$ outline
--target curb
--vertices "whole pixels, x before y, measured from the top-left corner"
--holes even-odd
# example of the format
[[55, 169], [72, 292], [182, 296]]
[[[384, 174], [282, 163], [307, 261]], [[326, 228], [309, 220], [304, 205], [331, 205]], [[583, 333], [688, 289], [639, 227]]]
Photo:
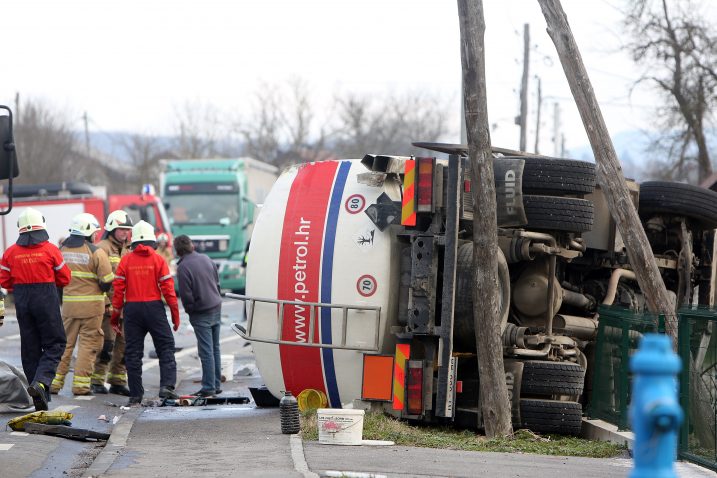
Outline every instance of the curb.
[[84, 478], [89, 478], [101, 476], [107, 472], [119, 455], [126, 444], [131, 430], [134, 423], [144, 410], [140, 407], [131, 410], [124, 414], [113, 428], [110, 437], [105, 446], [89, 467], [85, 471], [82, 476]]
[[633, 447], [634, 435], [632, 431], [619, 431], [617, 426], [599, 419], [593, 419], [583, 418], [581, 436], [593, 440], [605, 441], [627, 446], [630, 451]]
[[305, 457], [303, 449], [303, 440], [297, 435], [295, 434], [290, 436], [290, 443], [291, 457], [296, 471], [304, 476], [304, 478], [319, 478], [319, 475], [309, 470]]

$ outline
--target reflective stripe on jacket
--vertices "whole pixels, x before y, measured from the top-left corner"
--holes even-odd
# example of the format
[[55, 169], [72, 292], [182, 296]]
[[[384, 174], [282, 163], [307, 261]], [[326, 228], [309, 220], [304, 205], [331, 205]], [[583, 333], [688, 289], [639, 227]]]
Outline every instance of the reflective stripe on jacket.
[[[101, 249], [108, 255], [113, 274], [115, 273], [122, 257], [129, 252], [127, 248], [120, 244], [111, 236], [110, 236], [96, 244]], [[113, 288], [111, 288], [107, 293], [107, 298], [104, 305], [110, 305], [111, 300], [113, 293]]]
[[60, 249], [67, 264], [71, 270], [72, 276], [71, 282], [63, 291], [62, 315], [66, 317], [81, 318], [95, 317], [104, 313], [105, 296], [100, 288], [100, 284], [109, 284], [115, 279], [109, 259], [104, 250], [85, 241], [82, 245], [71, 247], [64, 245]]

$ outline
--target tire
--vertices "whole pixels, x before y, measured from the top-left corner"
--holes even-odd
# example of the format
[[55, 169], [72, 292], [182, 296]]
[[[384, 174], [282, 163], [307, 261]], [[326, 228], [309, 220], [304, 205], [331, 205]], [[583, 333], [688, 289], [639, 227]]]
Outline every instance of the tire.
[[567, 435], [576, 435], [580, 434], [582, 423], [582, 407], [580, 403], [574, 402], [551, 400], [525, 399], [520, 399], [521, 417], [521, 426], [535, 432], [560, 434]]
[[592, 230], [594, 214], [592, 201], [582, 199], [529, 195], [523, 195], [523, 202], [528, 223], [527, 228], [532, 229], [573, 232], [586, 232]]
[[585, 374], [585, 370], [579, 365], [575, 363], [565, 362], [539, 361], [523, 361], [523, 375], [521, 385], [521, 396], [528, 395], [540, 395], [549, 396], [558, 395], [579, 396], [583, 393]]
[[677, 215], [692, 219], [705, 228], [717, 228], [717, 192], [711, 190], [688, 184], [665, 181], [651, 181], [640, 184], [639, 205], [639, 214], [644, 219], [657, 214]]
[[536, 157], [524, 157], [525, 162], [522, 180], [522, 190], [524, 194], [555, 195], [575, 194], [580, 195], [589, 194], [593, 192], [596, 182], [595, 164], [585, 161]]

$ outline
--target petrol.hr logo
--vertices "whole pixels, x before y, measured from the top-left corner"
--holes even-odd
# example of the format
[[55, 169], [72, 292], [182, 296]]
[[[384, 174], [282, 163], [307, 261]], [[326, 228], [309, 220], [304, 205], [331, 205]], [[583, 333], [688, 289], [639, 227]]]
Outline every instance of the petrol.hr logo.
[[[307, 263], [306, 259], [309, 253], [310, 239], [311, 221], [301, 217], [298, 229], [294, 233], [294, 239], [295, 259], [293, 267], [294, 273], [294, 301], [305, 301], [310, 292], [306, 284], [307, 278]], [[297, 342], [307, 342], [307, 326], [306, 321], [308, 306], [294, 305], [295, 331], [295, 337]]]

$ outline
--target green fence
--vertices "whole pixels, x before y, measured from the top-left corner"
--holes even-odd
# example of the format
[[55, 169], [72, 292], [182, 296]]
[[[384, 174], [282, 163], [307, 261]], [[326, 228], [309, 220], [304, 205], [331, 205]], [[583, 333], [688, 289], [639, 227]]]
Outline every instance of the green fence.
[[700, 308], [698, 309], [684, 309], [679, 311], [678, 348], [683, 364], [682, 372], [680, 376], [680, 401], [685, 414], [685, 420], [680, 437], [680, 457], [697, 463], [717, 471], [717, 451], [715, 446], [717, 425], [716, 413], [717, 407], [717, 337], [716, 339], [717, 310]]
[[622, 307], [607, 307], [601, 306], [599, 310], [599, 326], [595, 349], [594, 369], [592, 379], [592, 391], [588, 408], [588, 415], [592, 418], [598, 418], [616, 425], [622, 430], [629, 429], [628, 409], [630, 394], [629, 358], [635, 351], [643, 334], [658, 332], [661, 322], [658, 317], [647, 313], [637, 314]]

